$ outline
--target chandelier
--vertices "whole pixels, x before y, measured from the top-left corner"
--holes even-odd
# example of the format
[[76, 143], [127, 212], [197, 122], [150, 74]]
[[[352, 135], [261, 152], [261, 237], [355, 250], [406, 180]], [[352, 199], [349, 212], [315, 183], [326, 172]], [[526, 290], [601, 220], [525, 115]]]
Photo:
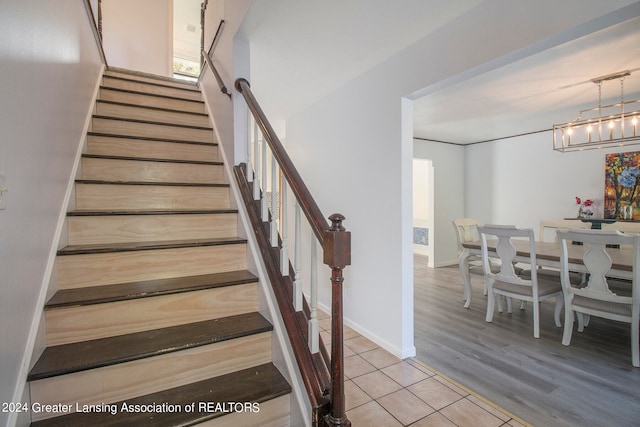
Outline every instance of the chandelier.
[[[570, 122], [553, 126], [553, 149], [562, 152], [604, 148], [610, 146], [623, 146], [635, 144], [640, 144], [640, 139], [638, 135], [638, 121], [640, 117], [640, 100], [624, 101], [624, 79], [631, 74], [628, 70], [595, 78], [591, 80], [598, 88], [598, 106], [580, 111], [578, 118]], [[602, 105], [602, 86], [604, 82], [617, 79], [620, 83], [620, 102], [608, 105]]]

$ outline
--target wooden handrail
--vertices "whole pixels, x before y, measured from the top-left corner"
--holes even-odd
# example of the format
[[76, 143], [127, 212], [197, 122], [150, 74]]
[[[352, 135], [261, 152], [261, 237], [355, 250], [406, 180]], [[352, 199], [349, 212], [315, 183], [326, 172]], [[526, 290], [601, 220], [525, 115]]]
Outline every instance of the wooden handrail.
[[[248, 209], [258, 239], [265, 264], [272, 266], [267, 268], [290, 339], [314, 410], [314, 426], [351, 426], [345, 412], [343, 337], [343, 300], [342, 295], [343, 269], [351, 263], [351, 235], [342, 225], [345, 216], [336, 213], [329, 217], [331, 224], [327, 222], [250, 89], [250, 83], [245, 79], [241, 78], [235, 81], [235, 88], [242, 94], [264, 139], [268, 144], [284, 178], [295, 197], [323, 251], [323, 262], [331, 268], [332, 299], [331, 304], [331, 354], [330, 367], [326, 366], [326, 360], [321, 353], [312, 354], [304, 342], [305, 332], [304, 325], [308, 325], [308, 319], [304, 317], [300, 319], [293, 307], [291, 295], [286, 295], [287, 285], [283, 284], [289, 279], [289, 275], [283, 276], [276, 266], [280, 265], [282, 254], [265, 236], [265, 228], [259, 214], [249, 186], [249, 181], [242, 166], [236, 166], [236, 175], [242, 188], [243, 198]], [[325, 393], [322, 376], [317, 364], [325, 365], [330, 371], [329, 408], [324, 407]]]
[[102, 63], [108, 66], [106, 58], [102, 44], [102, 33], [101, 10], [101, 5], [99, 2], [99, 6], [100, 20], [97, 24], [91, 5], [90, 0], [85, 0], [84, 3], [85, 7], [90, 23], [99, 52], [101, 59]]
[[[201, 51], [202, 55], [205, 59], [206, 63], [212, 71], [219, 87], [221, 92], [231, 98], [231, 94], [226, 87], [219, 73], [216, 68], [213, 64], [208, 54], [204, 51]], [[201, 74], [202, 76], [202, 71]]]
[[271, 149], [277, 161], [281, 168], [283, 174], [289, 183], [293, 192], [308, 220], [316, 237], [322, 246], [324, 243], [324, 232], [330, 228], [323, 215], [287, 153], [250, 89], [250, 84], [245, 78], [236, 79], [235, 86], [236, 90], [242, 94], [247, 104]]

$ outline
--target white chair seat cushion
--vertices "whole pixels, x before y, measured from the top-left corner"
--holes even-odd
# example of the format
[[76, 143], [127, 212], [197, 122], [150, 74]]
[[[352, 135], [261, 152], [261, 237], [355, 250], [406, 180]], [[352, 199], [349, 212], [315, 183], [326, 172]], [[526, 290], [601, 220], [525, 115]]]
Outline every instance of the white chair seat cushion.
[[[557, 281], [560, 282], [560, 271], [542, 268], [537, 270], [537, 275], [539, 280], [541, 279]], [[582, 282], [583, 278], [581, 273], [573, 272], [569, 272], [570, 281], [572, 285], [577, 285]], [[522, 271], [519, 276], [526, 280], [531, 280], [531, 270], [527, 269]]]
[[572, 307], [579, 310], [580, 307], [593, 310], [604, 311], [614, 315], [631, 316], [632, 311], [631, 309], [631, 305], [611, 302], [582, 297], [575, 294], [572, 303]]
[[[508, 282], [496, 280], [493, 285], [493, 288], [500, 291], [507, 292], [517, 295], [527, 296], [532, 297], [532, 287], [528, 286], [518, 285]], [[545, 296], [561, 292], [562, 290], [560, 282], [558, 281], [547, 280], [543, 278], [538, 278], [538, 296]]]

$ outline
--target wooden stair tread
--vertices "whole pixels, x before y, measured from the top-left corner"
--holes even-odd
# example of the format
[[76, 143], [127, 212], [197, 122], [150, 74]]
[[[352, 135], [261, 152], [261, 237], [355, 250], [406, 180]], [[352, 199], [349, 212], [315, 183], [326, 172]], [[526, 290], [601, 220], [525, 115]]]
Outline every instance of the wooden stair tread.
[[110, 90], [115, 91], [137, 95], [152, 96], [162, 98], [177, 100], [183, 101], [194, 102], [204, 104], [204, 101], [200, 100], [196, 100], [174, 96], [160, 94], [156, 94], [147, 92], [132, 90], [128, 89], [124, 89], [101, 85], [99, 90]]
[[160, 81], [165, 81], [173, 83], [177, 83], [198, 88], [198, 83], [180, 79], [178, 79], [173, 77], [161, 75], [140, 71], [123, 68], [113, 66], [109, 66], [105, 71], [104, 75], [111, 77], [113, 77], [113, 73], [126, 74], [132, 76], [136, 76], [153, 79]]
[[214, 142], [206, 142], [187, 140], [182, 140], [159, 138], [151, 137], [135, 136], [116, 134], [112, 134], [100, 132], [87, 132], [87, 136], [95, 136], [113, 138], [117, 138], [148, 141], [167, 142], [176, 143], [197, 145], [212, 146], [218, 146], [218, 143]]
[[103, 100], [97, 99], [95, 103], [109, 104], [128, 107], [132, 107], [161, 112], [165, 112], [185, 114], [204, 117], [210, 116], [206, 113], [186, 111], [178, 109], [150, 106], [136, 104], [116, 101], [107, 100]]
[[183, 128], [213, 131], [213, 128], [208, 126], [199, 126], [180, 124], [172, 123], [168, 123], [160, 121], [145, 120], [126, 118], [114, 116], [98, 115], [93, 115], [92, 118], [95, 119], [100, 119], [117, 121], [134, 123], [147, 124], [166, 126]]
[[[184, 410], [169, 412], [121, 412], [123, 401], [116, 403], [117, 411], [116, 415], [112, 415], [108, 412], [98, 413], [74, 413], [31, 423], [32, 427], [79, 427], [92, 426], [107, 427], [128, 425], [133, 426], [153, 425], [174, 426], [194, 425], [204, 421], [225, 415], [225, 412], [200, 412], [198, 402], [255, 402], [260, 403], [291, 393], [291, 387], [272, 362], [247, 369], [132, 399], [125, 400], [128, 405], [145, 405], [164, 402], [180, 406]], [[184, 407], [193, 403], [196, 402], [196, 411], [192, 413], [185, 412]]]
[[177, 248], [205, 246], [211, 246], [246, 243], [246, 239], [240, 238], [209, 238], [205, 239], [174, 240], [162, 241], [138, 242], [113, 243], [78, 245], [70, 245], [58, 250], [57, 255], [61, 256], [68, 255], [117, 252], [126, 252], [146, 250]]
[[181, 350], [215, 343], [245, 336], [271, 331], [273, 326], [257, 312], [249, 313], [158, 329], [116, 336], [47, 347], [30, 372], [28, 380], [32, 381], [141, 359]]
[[97, 304], [128, 300], [190, 291], [257, 282], [258, 278], [246, 270], [201, 275], [171, 278], [98, 286], [58, 290], [46, 304], [45, 309], [73, 306]]
[[[165, 88], [183, 90], [188, 92], [192, 92], [201, 93], [200, 89], [196, 85], [175, 86], [173, 85], [163, 84], [163, 80], [153, 77], [157, 81], [145, 81], [126, 77], [122, 76], [117, 76], [109, 74], [104, 74], [103, 78], [105, 77], [111, 79], [130, 82], [140, 84], [145, 84], [153, 86], [157, 86]], [[176, 81], [172, 81], [172, 83], [179, 83]]]
[[136, 210], [114, 211], [109, 210], [91, 211], [86, 211], [76, 210], [67, 212], [67, 216], [116, 216], [139, 215], [187, 215], [191, 214], [195, 215], [200, 214], [238, 214], [238, 209], [214, 209], [212, 210]]
[[191, 183], [169, 182], [162, 182], [140, 181], [117, 181], [95, 180], [84, 180], [80, 179], [75, 181], [76, 183], [85, 184], [94, 184], [117, 185], [138, 185], [161, 186], [174, 186], [197, 187], [229, 187], [229, 184], [203, 183]]
[[109, 155], [83, 154], [82, 157], [86, 158], [116, 160], [145, 161], [144, 162], [168, 163], [187, 164], [208, 165], [215, 166], [219, 166], [223, 165], [223, 162], [217, 161], [203, 161], [187, 160], [167, 159], [163, 159], [140, 157], [121, 156]]

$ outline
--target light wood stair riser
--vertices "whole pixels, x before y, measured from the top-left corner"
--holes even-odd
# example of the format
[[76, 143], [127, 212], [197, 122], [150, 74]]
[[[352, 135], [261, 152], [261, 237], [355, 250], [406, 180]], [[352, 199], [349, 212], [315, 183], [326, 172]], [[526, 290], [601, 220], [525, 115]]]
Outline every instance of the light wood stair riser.
[[151, 123], [144, 123], [113, 119], [108, 119], [97, 117], [92, 118], [92, 131], [98, 133], [111, 134], [129, 136], [169, 140], [186, 141], [213, 143], [214, 141], [213, 131], [210, 129], [192, 128]]
[[47, 346], [64, 344], [162, 328], [257, 311], [257, 284], [251, 283], [242, 285], [226, 286], [217, 288], [100, 304], [54, 308], [45, 311]]
[[277, 427], [290, 426], [290, 395], [288, 394], [259, 404], [259, 412], [252, 412], [234, 413], [230, 414], [194, 425], [200, 427], [235, 427], [239, 426], [246, 427]]
[[237, 214], [231, 213], [219, 214], [181, 214], [159, 215], [124, 215], [102, 216], [69, 216], [67, 220], [70, 245], [79, 245], [147, 241], [182, 240], [214, 238], [229, 238], [237, 235]]
[[118, 90], [114, 90], [102, 87], [99, 92], [99, 99], [109, 101], [119, 102], [151, 107], [172, 109], [175, 110], [202, 113], [206, 112], [205, 104], [201, 102], [197, 102], [175, 98], [149, 95], [138, 93], [126, 92]]
[[151, 84], [138, 81], [134, 81], [104, 76], [103, 79], [103, 86], [108, 87], [147, 93], [151, 94], [176, 97], [190, 100], [201, 101], [202, 97], [199, 91], [186, 90], [178, 88], [163, 86], [161, 81], [160, 84]]
[[205, 161], [212, 162], [219, 161], [218, 152], [218, 146], [210, 144], [190, 144], [127, 138], [123, 137], [114, 137], [95, 135], [87, 135], [87, 154], [161, 159], [174, 160], [197, 161]]
[[163, 78], [159, 78], [148, 77], [144, 75], [140, 74], [133, 74], [115, 71], [111, 70], [107, 70], [104, 74], [106, 76], [139, 81], [142, 82], [153, 83], [180, 88], [191, 90], [198, 90], [197, 85], [190, 83], [164, 79]]
[[56, 261], [58, 276], [58, 289], [64, 289], [97, 286], [130, 282], [234, 271], [246, 269], [246, 246], [243, 242], [236, 244], [180, 248], [148, 250], [125, 252], [114, 252], [57, 256]]
[[[148, 358], [70, 374], [30, 382], [31, 401], [43, 404], [71, 404], [75, 409], [75, 404], [108, 403], [124, 400], [205, 379], [210, 378], [271, 361], [271, 332], [258, 334]], [[33, 413], [34, 420], [47, 418], [57, 415], [52, 413]]]
[[87, 180], [95, 180], [129, 182], [153, 182], [192, 183], [220, 184], [224, 183], [224, 171], [222, 165], [195, 164], [137, 160], [104, 158], [82, 157], [82, 179]]
[[177, 111], [169, 111], [145, 108], [132, 105], [124, 105], [101, 102], [96, 102], [96, 115], [117, 117], [131, 119], [160, 122], [168, 124], [174, 124], [190, 126], [207, 127], [211, 127], [208, 116]]
[[228, 209], [230, 204], [228, 187], [166, 186], [102, 184], [84, 183], [76, 183], [76, 209], [81, 210], [189, 210]]

